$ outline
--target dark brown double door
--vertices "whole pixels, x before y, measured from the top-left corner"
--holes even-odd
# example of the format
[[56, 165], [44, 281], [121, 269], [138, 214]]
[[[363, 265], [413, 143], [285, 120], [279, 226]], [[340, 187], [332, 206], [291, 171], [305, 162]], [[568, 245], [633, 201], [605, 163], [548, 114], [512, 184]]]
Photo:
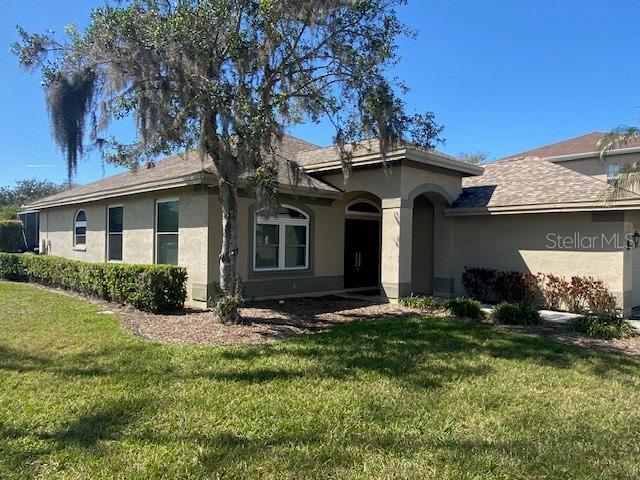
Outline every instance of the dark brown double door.
[[374, 289], [379, 289], [380, 247], [380, 223], [378, 219], [373, 220], [355, 219], [345, 219], [345, 247], [344, 252], [345, 288], [361, 288], [370, 287]]

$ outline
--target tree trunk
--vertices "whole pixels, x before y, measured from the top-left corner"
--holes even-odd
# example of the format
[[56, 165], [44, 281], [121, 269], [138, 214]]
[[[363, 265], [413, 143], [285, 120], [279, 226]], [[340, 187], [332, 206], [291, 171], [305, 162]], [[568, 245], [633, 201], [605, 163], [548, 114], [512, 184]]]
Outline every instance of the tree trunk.
[[220, 175], [219, 182], [220, 201], [222, 210], [222, 246], [219, 258], [220, 287], [222, 294], [216, 309], [221, 321], [225, 323], [241, 324], [241, 319], [238, 313], [236, 290], [238, 278], [237, 271], [238, 241], [237, 202], [237, 184]]

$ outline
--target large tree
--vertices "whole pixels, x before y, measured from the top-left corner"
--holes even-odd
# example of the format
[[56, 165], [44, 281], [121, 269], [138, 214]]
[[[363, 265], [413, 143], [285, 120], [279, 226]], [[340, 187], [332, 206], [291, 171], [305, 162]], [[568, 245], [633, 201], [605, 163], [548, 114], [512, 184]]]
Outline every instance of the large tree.
[[[403, 85], [388, 78], [389, 68], [397, 62], [397, 40], [413, 34], [398, 18], [395, 10], [406, 0], [133, 0], [93, 10], [86, 31], [68, 27], [63, 41], [50, 34], [31, 34], [20, 28], [21, 41], [12, 47], [26, 69], [42, 68], [54, 139], [65, 153], [70, 177], [74, 174], [83, 146], [86, 125], [90, 139], [104, 149], [106, 160], [131, 166], [180, 149], [197, 149], [212, 159], [219, 180], [223, 241], [219, 257], [221, 298], [219, 310], [226, 321], [239, 321], [232, 299], [237, 281], [237, 195], [240, 178], [248, 178], [262, 206], [277, 204], [277, 170], [279, 166], [274, 150], [285, 129], [301, 122], [328, 119], [335, 129], [335, 143], [347, 170], [357, 141], [373, 137], [379, 138], [383, 157], [399, 140], [407, 140], [427, 149], [432, 147], [441, 130], [431, 113], [408, 115], [398, 93], [406, 91]], [[138, 135], [136, 143], [124, 145], [104, 134], [111, 120], [130, 116], [135, 119]]]
[[66, 185], [61, 185], [48, 181], [44, 181], [36, 179], [17, 180], [14, 187], [0, 187], [0, 220], [7, 220], [16, 219], [18, 213], [22, 208], [22, 206], [43, 197], [57, 193], [65, 189]]

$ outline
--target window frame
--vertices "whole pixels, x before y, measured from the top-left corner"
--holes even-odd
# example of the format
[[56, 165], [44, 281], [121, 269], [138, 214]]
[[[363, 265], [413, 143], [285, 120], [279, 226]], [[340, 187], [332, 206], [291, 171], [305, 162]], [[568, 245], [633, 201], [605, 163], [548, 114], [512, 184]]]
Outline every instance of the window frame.
[[[155, 232], [154, 239], [154, 263], [159, 265], [158, 258], [159, 248], [158, 235], [176, 235], [178, 238], [178, 244], [177, 261], [176, 265], [179, 265], [179, 248], [180, 242], [179, 238], [180, 224], [180, 201], [179, 197], [168, 197], [156, 199], [155, 204], [154, 227]], [[170, 203], [173, 202], [178, 202], [178, 227], [176, 232], [158, 232], [158, 221], [159, 205], [163, 203]]]
[[[254, 212], [253, 225], [253, 255], [252, 263], [253, 271], [258, 273], [263, 272], [278, 272], [301, 271], [310, 269], [310, 263], [309, 259], [311, 224], [310, 215], [299, 208], [287, 204], [283, 204], [279, 207], [293, 210], [305, 217], [300, 219], [272, 217], [268, 218], [260, 215], [259, 211]], [[272, 225], [278, 227], [279, 240], [278, 247], [278, 267], [259, 267], [256, 265], [257, 251], [257, 225]], [[286, 226], [302, 226], [306, 228], [305, 233], [305, 262], [304, 266], [286, 267]]]
[[[122, 263], [124, 256], [124, 204], [114, 204], [112, 205], [107, 205], [106, 230], [106, 258], [108, 263]], [[113, 233], [110, 232], [110, 208], [122, 208], [122, 219], [123, 223], [121, 232], [117, 232]], [[109, 258], [110, 246], [110, 239], [111, 235], [121, 235], [121, 260], [115, 260]]]
[[[606, 178], [608, 183], [613, 183], [619, 179], [621, 167], [619, 163], [607, 163], [607, 165]], [[612, 167], [616, 170], [616, 175], [614, 176], [609, 174]]]
[[[88, 223], [86, 211], [85, 209], [78, 209], [75, 213], [73, 219], [72, 244], [74, 250], [81, 251], [86, 251], [87, 239], [87, 225]], [[79, 227], [85, 227], [84, 239], [84, 243], [78, 243], [77, 238], [78, 234], [76, 230]], [[84, 213], [85, 221], [80, 221], [84, 225], [78, 225], [79, 222], [77, 219], [80, 213]]]
[[[374, 217], [378, 218], [381, 217], [381, 207], [377, 204], [369, 199], [361, 198], [356, 198], [345, 205], [345, 214], [348, 215], [365, 216]], [[367, 212], [351, 211], [350, 208], [354, 205], [359, 203], [364, 203], [372, 206], [377, 209], [377, 213], [371, 212]]]

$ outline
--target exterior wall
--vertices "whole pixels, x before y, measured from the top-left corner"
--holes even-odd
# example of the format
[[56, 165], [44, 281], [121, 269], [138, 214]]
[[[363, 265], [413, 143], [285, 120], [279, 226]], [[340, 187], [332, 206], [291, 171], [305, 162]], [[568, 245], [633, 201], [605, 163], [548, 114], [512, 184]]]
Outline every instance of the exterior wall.
[[617, 235], [624, 242], [625, 225], [619, 216], [593, 216], [589, 213], [558, 213], [554, 214], [535, 214], [453, 217], [453, 230], [451, 274], [455, 281], [454, 288], [457, 295], [465, 294], [461, 281], [461, 275], [465, 266], [476, 266], [536, 273], [551, 273], [565, 277], [576, 275], [590, 275], [605, 282], [618, 299], [621, 306], [628, 310], [630, 306], [630, 289], [625, 277], [624, 265], [627, 254], [624, 245], [600, 245], [601, 242], [593, 242], [595, 248], [547, 248], [552, 246], [547, 234], [559, 234], [565, 237], [573, 237], [576, 232], [583, 238], [592, 237], [601, 239], [603, 234], [607, 238]]
[[[306, 213], [310, 217], [309, 234], [309, 268], [304, 270], [267, 272], [255, 271], [253, 267], [253, 240], [255, 205], [255, 199], [244, 197], [239, 199], [239, 235], [240, 247], [238, 257], [238, 267], [245, 296], [251, 298], [294, 295], [330, 293], [342, 290], [344, 286], [344, 202], [340, 200], [297, 198], [283, 196], [279, 202], [298, 208]], [[216, 281], [219, 269], [216, 264], [212, 269]], [[219, 243], [214, 241], [216, 248], [215, 252], [219, 251]]]
[[640, 162], [640, 153], [631, 153], [633, 154], [609, 155], [603, 161], [598, 158], [588, 158], [555, 162], [555, 164], [576, 171], [585, 175], [592, 176], [606, 181], [607, 164], [617, 164], [622, 166], [637, 162]]
[[[167, 198], [176, 198], [180, 201], [179, 220], [178, 264], [188, 269], [188, 299], [192, 298], [192, 286], [198, 283], [206, 283], [207, 279], [209, 241], [207, 225], [209, 202], [208, 191], [197, 188], [189, 188], [159, 192], [154, 195], [150, 194], [120, 197], [106, 202], [98, 202], [46, 209], [41, 212], [40, 232], [41, 240], [47, 242], [49, 254], [89, 262], [106, 262], [106, 219], [108, 206], [123, 205], [123, 263], [150, 264], [155, 263], [155, 201]], [[87, 215], [87, 234], [86, 247], [83, 251], [73, 247], [73, 224], [75, 213], [82, 208]]]
[[[395, 299], [412, 293], [414, 276], [425, 277], [424, 273], [414, 272], [412, 267], [413, 259], [412, 252], [416, 251], [412, 245], [414, 214], [413, 215], [414, 200], [425, 193], [434, 204], [434, 251], [432, 288], [435, 295], [452, 295], [452, 279], [450, 275], [450, 260], [451, 224], [449, 219], [444, 216], [443, 209], [460, 195], [462, 188], [461, 174], [447, 170], [407, 161], [400, 164], [389, 165], [386, 171], [379, 167], [354, 170], [346, 181], [341, 172], [324, 175], [323, 179], [349, 193], [358, 192], [368, 192], [381, 200], [382, 211], [381, 274], [381, 282], [384, 293], [389, 299]], [[429, 283], [421, 277], [422, 288]], [[417, 221], [421, 222], [425, 219], [418, 217]], [[420, 244], [415, 249], [420, 250]]]

